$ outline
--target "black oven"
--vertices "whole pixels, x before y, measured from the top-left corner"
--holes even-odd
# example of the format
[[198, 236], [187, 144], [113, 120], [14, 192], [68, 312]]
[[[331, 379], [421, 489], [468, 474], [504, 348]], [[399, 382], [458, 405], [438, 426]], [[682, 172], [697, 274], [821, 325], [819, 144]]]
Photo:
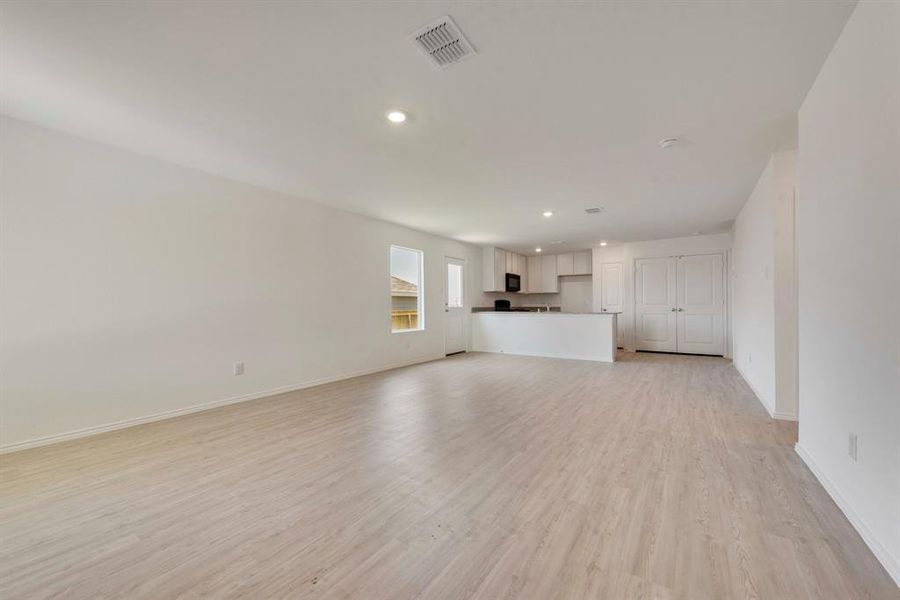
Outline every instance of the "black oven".
[[505, 278], [505, 290], [508, 292], [520, 292], [520, 276], [516, 274], [506, 273]]

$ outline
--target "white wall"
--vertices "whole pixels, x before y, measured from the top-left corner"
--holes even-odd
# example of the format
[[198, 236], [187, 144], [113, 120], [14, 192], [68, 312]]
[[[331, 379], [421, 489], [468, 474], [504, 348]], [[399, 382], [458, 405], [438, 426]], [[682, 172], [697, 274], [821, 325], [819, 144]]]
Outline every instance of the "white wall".
[[735, 222], [732, 267], [734, 364], [771, 415], [775, 410], [775, 381], [774, 252], [775, 170], [773, 157], [769, 162]]
[[773, 267], [775, 288], [774, 307], [775, 328], [774, 332], [775, 350], [776, 406], [775, 417], [796, 420], [797, 416], [797, 283], [795, 247], [795, 207], [797, 176], [797, 150], [774, 154], [775, 207], [774, 212], [774, 263]]
[[795, 375], [796, 371], [796, 311], [793, 246], [793, 192], [795, 185], [796, 151], [789, 151], [773, 155], [735, 221], [731, 273], [733, 313], [734, 364], [772, 416], [789, 419], [796, 419]]
[[[799, 200], [798, 223], [799, 280], [799, 439], [798, 450], [892, 575], [900, 583], [900, 297], [900, 2], [860, 1], [805, 100], [799, 114]], [[848, 458], [848, 433], [858, 434], [858, 462]]]
[[618, 326], [623, 329], [625, 338], [625, 348], [634, 351], [633, 333], [634, 323], [634, 268], [635, 260], [641, 258], [712, 253], [726, 253], [732, 247], [732, 237], [730, 233], [717, 234], [692, 236], [688, 237], [626, 243], [616, 246], [593, 249], [592, 260], [594, 277], [593, 282], [593, 293], [594, 311], [600, 311], [601, 296], [600, 291], [600, 270], [599, 265], [603, 262], [622, 262], [624, 267], [624, 309], [618, 320]]
[[[481, 302], [481, 249], [210, 175], [5, 118], [0, 123], [2, 222], [0, 226], [0, 444], [7, 446], [200, 405], [298, 387], [310, 383], [442, 356], [444, 346], [442, 286], [444, 254], [467, 259], [468, 305]], [[425, 332], [390, 334], [389, 249], [391, 243], [425, 250]], [[245, 361], [245, 376], [232, 375], [234, 362]]]

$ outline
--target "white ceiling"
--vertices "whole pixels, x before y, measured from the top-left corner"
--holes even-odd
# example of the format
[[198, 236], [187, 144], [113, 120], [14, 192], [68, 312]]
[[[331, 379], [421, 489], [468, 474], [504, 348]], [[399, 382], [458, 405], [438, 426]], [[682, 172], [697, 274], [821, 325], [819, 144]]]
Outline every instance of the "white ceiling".
[[[599, 240], [627, 241], [668, 237], [726, 229], [749, 194], [771, 151], [795, 146], [797, 110], [855, 2], [614, 2], [569, 4], [545, 2], [383, 2], [4, 2], [0, 11], [0, 108], [8, 115], [225, 176], [462, 240], [523, 250], [565, 239], [564, 248], [586, 247]], [[479, 53], [473, 58], [443, 70], [434, 69], [407, 39], [408, 34], [446, 13], [452, 16]], [[404, 126], [389, 125], [383, 113], [394, 106], [408, 109], [413, 117]], [[685, 144], [664, 151], [656, 143], [669, 135], [681, 137]], [[584, 208], [604, 206], [601, 215], [585, 215]], [[540, 215], [546, 208], [557, 213], [549, 220]]]

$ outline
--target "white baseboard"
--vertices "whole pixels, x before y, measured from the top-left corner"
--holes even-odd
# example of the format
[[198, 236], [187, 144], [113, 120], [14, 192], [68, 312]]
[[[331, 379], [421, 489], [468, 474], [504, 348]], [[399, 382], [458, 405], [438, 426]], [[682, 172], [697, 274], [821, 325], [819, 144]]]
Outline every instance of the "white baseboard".
[[774, 411], [772, 414], [773, 418], [781, 420], [794, 421], [798, 421], [798, 416], [794, 413], [790, 413], [779, 411]]
[[736, 361], [731, 361], [734, 367], [757, 398], [760, 403], [765, 409], [771, 418], [778, 418], [774, 409], [767, 404], [763, 399], [763, 396], [758, 391], [737, 363]]
[[276, 388], [218, 400], [153, 414], [51, 435], [0, 446], [0, 454], [4, 454], [85, 437], [185, 415], [228, 405], [262, 398], [343, 380], [444, 358], [443, 354], [405, 362], [382, 366], [350, 373], [293, 384]]
[[779, 420], [798, 421], [798, 417], [796, 413], [792, 413], [775, 410], [767, 405], [762, 396], [736, 362], [732, 359], [732, 363], [745, 382], [769, 414], [771, 418]]
[[876, 537], [860, 516], [851, 506], [834, 482], [828, 478], [825, 474], [816, 464], [810, 455], [798, 442], [795, 446], [795, 451], [803, 461], [859, 534], [892, 579], [900, 588], [900, 560], [892, 556], [888, 550]]

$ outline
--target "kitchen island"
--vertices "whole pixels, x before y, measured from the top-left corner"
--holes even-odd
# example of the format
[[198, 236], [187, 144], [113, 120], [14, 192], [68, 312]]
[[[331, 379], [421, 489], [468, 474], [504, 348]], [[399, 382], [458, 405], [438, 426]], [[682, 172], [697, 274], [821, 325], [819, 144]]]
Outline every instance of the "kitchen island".
[[615, 362], [616, 346], [616, 313], [513, 312], [487, 312], [472, 313], [472, 350], [476, 351], [610, 362]]

